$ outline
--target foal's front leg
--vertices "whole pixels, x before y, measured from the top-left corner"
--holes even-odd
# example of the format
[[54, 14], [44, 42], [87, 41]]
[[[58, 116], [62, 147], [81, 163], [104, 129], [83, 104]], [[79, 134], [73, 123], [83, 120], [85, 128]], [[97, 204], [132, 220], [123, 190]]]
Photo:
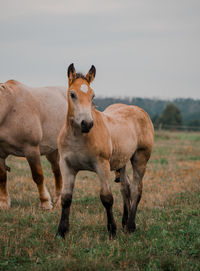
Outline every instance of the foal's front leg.
[[60, 161], [60, 167], [63, 183], [61, 198], [62, 212], [60, 221], [56, 235], [56, 236], [60, 236], [64, 239], [65, 238], [65, 234], [69, 231], [69, 218], [70, 208], [72, 200], [73, 191], [76, 174], [76, 172], [68, 166], [65, 160], [61, 158]]
[[97, 166], [97, 173], [99, 177], [101, 186], [100, 194], [100, 198], [104, 207], [105, 207], [107, 214], [107, 228], [109, 233], [109, 237], [110, 239], [116, 236], [116, 224], [114, 219], [112, 210], [113, 202], [114, 202], [112, 193], [109, 185], [107, 181], [109, 180], [110, 176], [110, 166], [108, 161], [104, 160], [100, 162], [99, 162]]

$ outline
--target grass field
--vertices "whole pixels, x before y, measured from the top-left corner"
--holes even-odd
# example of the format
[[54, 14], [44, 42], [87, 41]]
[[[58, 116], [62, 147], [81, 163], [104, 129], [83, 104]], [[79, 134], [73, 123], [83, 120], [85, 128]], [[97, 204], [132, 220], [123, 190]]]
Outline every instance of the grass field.
[[[109, 241], [106, 226], [106, 215], [99, 198], [99, 183], [95, 174], [88, 172], [79, 173], [75, 187], [70, 219], [70, 231], [65, 241], [58, 239], [54, 239], [60, 216], [60, 208], [56, 207], [53, 211], [47, 212], [40, 209], [36, 186], [32, 181], [29, 168], [25, 160], [21, 158], [10, 157], [6, 163], [12, 168], [8, 178], [8, 184], [11, 200], [11, 208], [7, 211], [0, 211], [0, 270], [63, 270], [67, 271], [78, 270], [184, 270], [200, 270], [200, 133], [166, 132], [157, 132], [155, 138], [155, 145], [151, 159], [148, 166], [144, 180], [143, 196], [138, 209], [136, 222], [138, 230], [132, 235], [128, 235], [122, 231], [121, 225], [122, 209], [122, 201], [119, 184], [114, 183], [114, 175], [110, 180], [114, 197], [114, 214], [118, 228], [116, 240]], [[43, 166], [49, 191], [53, 196], [54, 190], [54, 184], [49, 164], [43, 158]], [[130, 165], [128, 170], [131, 175]]]

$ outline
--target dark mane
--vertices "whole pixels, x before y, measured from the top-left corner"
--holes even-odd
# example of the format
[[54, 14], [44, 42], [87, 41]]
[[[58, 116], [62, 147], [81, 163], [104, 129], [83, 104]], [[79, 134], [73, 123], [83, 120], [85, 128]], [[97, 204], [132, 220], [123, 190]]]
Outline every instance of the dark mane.
[[76, 75], [72, 82], [72, 84], [75, 80], [80, 78], [85, 80], [89, 83], [86, 77], [86, 76], [81, 73], [76, 73]]

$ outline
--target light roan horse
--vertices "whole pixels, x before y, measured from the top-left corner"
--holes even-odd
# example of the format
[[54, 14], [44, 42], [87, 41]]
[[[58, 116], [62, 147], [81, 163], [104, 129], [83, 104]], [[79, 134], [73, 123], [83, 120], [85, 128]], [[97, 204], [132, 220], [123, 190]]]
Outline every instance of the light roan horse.
[[[61, 201], [62, 207], [62, 213], [56, 236], [60, 236], [64, 238], [66, 233], [69, 229], [69, 217], [70, 207], [72, 200], [73, 189], [76, 175], [79, 170], [87, 170], [96, 172], [100, 180], [100, 198], [107, 213], [107, 227], [110, 239], [116, 235], [116, 224], [114, 219], [112, 210], [113, 202], [113, 196], [108, 182], [110, 178], [110, 170], [115, 170], [120, 172], [120, 177], [121, 191], [124, 203], [122, 226], [126, 228], [128, 232], [133, 232], [136, 227], [135, 222], [136, 210], [142, 194], [142, 180], [145, 172], [146, 166], [151, 154], [154, 138], [154, 131], [152, 123], [147, 113], [137, 106], [130, 106], [122, 104], [114, 104], [110, 106], [103, 112], [96, 110], [92, 104], [94, 93], [90, 86], [95, 76], [96, 71], [93, 65], [85, 77], [76, 72], [72, 63], [68, 69], [68, 110], [66, 122], [60, 133], [58, 141], [58, 148], [60, 155], [60, 166], [63, 182]], [[133, 180], [130, 181], [126, 173], [126, 164], [131, 161], [133, 172]]]
[[26, 157], [32, 172], [32, 176], [38, 188], [41, 205], [44, 209], [52, 209], [52, 204], [51, 199], [44, 183], [43, 171], [42, 171], [40, 155], [45, 155], [51, 164], [52, 169], [55, 177], [55, 184], [56, 190], [54, 202], [56, 203], [61, 192], [62, 182], [58, 161], [57, 140], [60, 130], [65, 122], [67, 111], [67, 102], [66, 89], [63, 87], [54, 87], [32, 88], [26, 86], [14, 80], [10, 80], [0, 85], [0, 209], [8, 209], [10, 205], [10, 200], [7, 188], [7, 170], [10, 170], [6, 165], [5, 160], [8, 155]]

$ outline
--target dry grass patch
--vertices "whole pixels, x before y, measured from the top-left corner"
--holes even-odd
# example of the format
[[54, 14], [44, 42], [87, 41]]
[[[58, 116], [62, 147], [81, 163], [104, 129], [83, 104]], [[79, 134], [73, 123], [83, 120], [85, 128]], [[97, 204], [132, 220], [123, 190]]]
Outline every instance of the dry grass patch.
[[[156, 134], [155, 147], [144, 178], [143, 195], [139, 207], [136, 221], [138, 228], [133, 236], [123, 232], [121, 227], [122, 207], [122, 199], [120, 191], [120, 184], [115, 184], [113, 173], [110, 180], [114, 198], [114, 213], [117, 223], [118, 231], [116, 239], [112, 241], [109, 240], [106, 228], [106, 215], [99, 198], [99, 182], [95, 174], [90, 172], [83, 172], [79, 173], [76, 181], [70, 219], [70, 231], [65, 241], [54, 239], [54, 237], [60, 216], [60, 207], [58, 206], [49, 212], [45, 212], [39, 208], [38, 192], [35, 184], [33, 183], [28, 165], [24, 159], [10, 157], [6, 163], [12, 168], [8, 178], [8, 186], [11, 198], [11, 209], [7, 211], [0, 211], [0, 270], [107, 270], [200, 270], [199, 260], [200, 242], [199, 220], [200, 190], [200, 133], [175, 133], [163, 132]], [[43, 158], [43, 166], [47, 185], [51, 195], [54, 196], [54, 182], [49, 163]], [[131, 177], [131, 168], [129, 164], [128, 171]]]

